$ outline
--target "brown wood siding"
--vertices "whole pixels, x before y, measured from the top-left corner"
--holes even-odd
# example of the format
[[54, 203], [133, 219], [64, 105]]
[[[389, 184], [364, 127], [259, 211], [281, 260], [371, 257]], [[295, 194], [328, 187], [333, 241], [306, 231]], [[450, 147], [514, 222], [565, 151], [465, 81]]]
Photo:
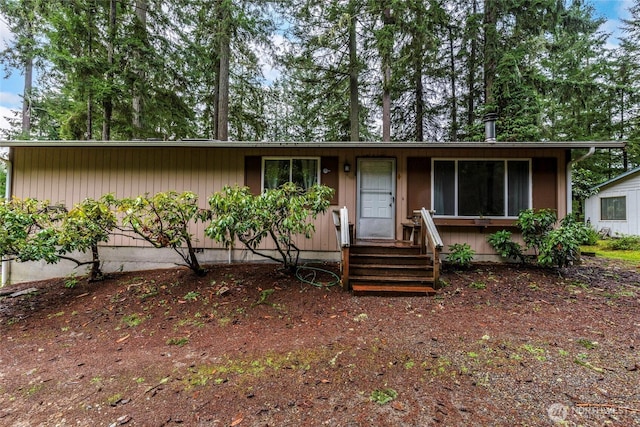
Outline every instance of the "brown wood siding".
[[335, 156], [328, 157], [324, 155], [321, 159], [321, 184], [334, 189], [334, 194], [331, 200], [331, 205], [337, 205], [339, 200], [339, 179], [340, 175], [339, 162], [339, 157]]
[[[97, 198], [109, 192], [120, 198], [171, 190], [179, 191], [192, 191], [198, 195], [201, 207], [206, 207], [208, 197], [226, 185], [248, 185], [260, 192], [261, 156], [322, 156], [328, 152], [319, 144], [318, 148], [310, 149], [297, 148], [255, 147], [246, 149], [195, 147], [13, 147], [14, 160], [12, 187], [14, 196], [22, 198], [28, 197], [65, 203], [68, 207], [87, 197]], [[338, 194], [334, 206], [347, 206], [352, 223], [356, 221], [356, 158], [361, 157], [395, 157], [397, 161], [397, 236], [402, 236], [401, 222], [405, 222], [414, 206], [422, 207], [424, 201], [429, 209], [430, 194], [413, 191], [423, 185], [430, 192], [430, 181], [422, 181], [425, 177], [430, 180], [430, 171], [423, 166], [430, 167], [430, 158], [533, 158], [533, 190], [534, 206], [558, 206], [559, 216], [564, 214], [566, 195], [566, 152], [562, 149], [485, 149], [468, 148], [456, 150], [440, 148], [435, 143], [433, 148], [413, 148], [395, 149], [379, 147], [338, 149], [330, 151], [337, 157], [336, 173]], [[312, 240], [302, 238], [295, 240], [302, 250], [332, 251], [337, 249], [335, 232], [330, 212], [315, 220], [316, 232]], [[468, 241], [477, 252], [495, 254], [486, 246], [484, 231], [477, 227], [442, 228], [445, 244]], [[198, 223], [192, 228], [199, 248], [220, 248], [218, 244], [204, 235], [204, 224]], [[116, 238], [110, 244], [140, 246], [145, 244]], [[341, 168], [345, 161], [352, 165], [351, 173], [344, 173]], [[247, 158], [253, 158], [254, 166], [247, 167]], [[539, 201], [542, 194], [548, 201]], [[328, 182], [323, 175], [323, 184]]]
[[532, 200], [534, 209], [551, 209], [558, 210], [558, 186], [557, 188], [558, 159], [554, 157], [545, 157], [543, 158], [537, 157], [532, 159]]
[[262, 160], [262, 156], [245, 156], [245, 168], [244, 172], [245, 176], [245, 185], [251, 189], [252, 194], [257, 195], [261, 193], [261, 188], [262, 182], [261, 178]]
[[407, 198], [407, 216], [411, 216], [413, 211], [423, 208], [431, 209], [431, 184], [430, 180], [431, 176], [431, 159], [427, 157], [407, 157]]

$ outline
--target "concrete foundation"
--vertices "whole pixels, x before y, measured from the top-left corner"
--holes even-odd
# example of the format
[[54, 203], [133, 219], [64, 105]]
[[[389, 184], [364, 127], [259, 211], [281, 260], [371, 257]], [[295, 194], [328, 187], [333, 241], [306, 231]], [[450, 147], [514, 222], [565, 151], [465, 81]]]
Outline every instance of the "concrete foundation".
[[[173, 268], [183, 264], [181, 259], [173, 250], [166, 248], [159, 249], [146, 247], [100, 247], [100, 254], [102, 261], [101, 269], [105, 273], [128, 271], [137, 271], [166, 268]], [[12, 284], [74, 275], [80, 277], [86, 275], [90, 269], [90, 265], [84, 265], [78, 268], [73, 262], [62, 260], [56, 264], [48, 264], [44, 262], [24, 262], [4, 261], [10, 264], [7, 270], [8, 276], [6, 284]], [[197, 255], [199, 263], [204, 266], [210, 264], [252, 262], [264, 262], [268, 259], [253, 254], [248, 250], [236, 249], [231, 251], [216, 249], [205, 249]], [[328, 251], [324, 252], [301, 252], [300, 264], [312, 261], [319, 261], [338, 262], [340, 258], [339, 252]], [[89, 261], [91, 257], [87, 254], [72, 254], [73, 258]], [[277, 258], [278, 253], [269, 253]]]

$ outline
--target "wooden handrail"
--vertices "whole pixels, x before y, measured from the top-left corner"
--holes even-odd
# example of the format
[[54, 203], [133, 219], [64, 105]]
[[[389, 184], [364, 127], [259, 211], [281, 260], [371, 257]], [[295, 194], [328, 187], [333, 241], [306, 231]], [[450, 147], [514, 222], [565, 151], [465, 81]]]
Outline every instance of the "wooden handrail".
[[341, 253], [341, 279], [343, 288], [349, 289], [349, 250], [351, 243], [349, 221], [348, 211], [346, 207], [344, 207], [339, 210], [333, 210], [333, 219], [336, 230], [336, 237]]
[[350, 241], [349, 222], [348, 211], [346, 207], [344, 207], [338, 210], [333, 210], [333, 219], [334, 225], [336, 229], [336, 236], [338, 244], [340, 248], [349, 247], [351, 242]]
[[433, 215], [434, 211], [427, 211], [424, 207], [419, 211], [422, 223], [425, 224], [426, 229], [428, 232], [427, 237], [430, 241], [434, 249], [442, 250], [443, 246], [443, 242], [438, 232], [437, 228], [433, 219]]
[[422, 253], [426, 254], [430, 251], [433, 255], [433, 260], [434, 278], [437, 282], [439, 276], [440, 262], [440, 253], [444, 245], [433, 219], [433, 211], [427, 211], [424, 207], [420, 210], [414, 212], [414, 215], [420, 217], [421, 224], [420, 231], [420, 245]]

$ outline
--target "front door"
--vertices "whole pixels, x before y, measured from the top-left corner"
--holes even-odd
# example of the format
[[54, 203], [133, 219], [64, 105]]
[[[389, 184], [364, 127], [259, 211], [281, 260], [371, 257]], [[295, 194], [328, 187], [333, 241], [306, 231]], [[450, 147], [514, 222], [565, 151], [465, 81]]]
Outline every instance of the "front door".
[[358, 201], [358, 214], [356, 226], [356, 236], [360, 239], [395, 239], [395, 159], [385, 158], [363, 158], [358, 160], [357, 171]]

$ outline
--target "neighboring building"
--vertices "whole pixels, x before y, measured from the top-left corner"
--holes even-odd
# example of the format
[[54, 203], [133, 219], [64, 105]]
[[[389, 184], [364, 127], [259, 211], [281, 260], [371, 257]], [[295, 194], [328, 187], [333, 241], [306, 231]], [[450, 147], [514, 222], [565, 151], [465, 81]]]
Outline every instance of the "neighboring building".
[[[11, 196], [61, 202], [69, 207], [87, 197], [97, 198], [109, 192], [120, 198], [164, 191], [192, 191], [199, 195], [201, 206], [206, 208], [208, 197], [225, 186], [246, 185], [256, 193], [292, 179], [304, 186], [318, 181], [336, 189], [331, 209], [347, 206], [356, 239], [398, 240], [407, 238], [405, 231], [414, 210], [424, 207], [435, 210], [435, 222], [444, 243], [444, 253], [452, 243], [469, 243], [476, 252], [477, 259], [498, 259], [486, 240], [488, 234], [513, 225], [520, 210], [528, 208], [551, 208], [562, 218], [567, 212], [571, 178], [570, 169], [572, 149], [623, 148], [623, 142], [526, 142], [522, 143], [488, 142], [427, 143], [417, 142], [317, 142], [311, 143], [184, 141], [109, 141], [41, 142], [7, 141], [0, 145], [10, 147], [8, 168]], [[172, 252], [146, 247], [143, 243], [115, 236], [101, 251], [105, 271], [144, 269], [175, 265]], [[307, 259], [339, 260], [339, 251], [332, 217], [330, 212], [316, 219], [316, 235], [310, 240], [301, 239], [298, 244]], [[10, 273], [12, 282], [69, 274], [73, 266], [65, 262], [53, 267], [13, 262]], [[228, 254], [218, 243], [204, 236], [202, 223], [194, 226], [203, 264], [227, 260]], [[238, 245], [232, 254], [235, 261], [253, 259]]]
[[585, 218], [597, 231], [609, 236], [622, 235], [640, 235], [640, 167], [622, 174], [593, 188], [599, 192], [585, 200]]

